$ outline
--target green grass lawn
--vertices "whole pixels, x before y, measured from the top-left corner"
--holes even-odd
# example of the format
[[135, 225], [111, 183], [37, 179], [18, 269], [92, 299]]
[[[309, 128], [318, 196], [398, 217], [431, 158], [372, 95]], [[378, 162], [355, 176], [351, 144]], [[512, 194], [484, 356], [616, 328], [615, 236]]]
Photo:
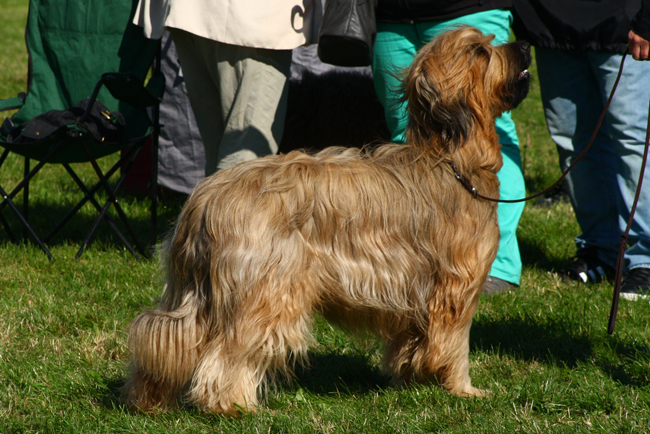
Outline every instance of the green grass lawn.
[[[582, 432], [625, 433], [650, 432], [650, 304], [621, 301], [616, 330], [610, 337], [606, 330], [612, 294], [611, 284], [584, 286], [563, 284], [554, 271], [569, 263], [574, 253], [573, 236], [579, 231], [570, 205], [560, 203], [548, 208], [527, 204], [518, 232], [524, 267], [521, 287], [512, 293], [481, 299], [471, 333], [470, 373], [475, 386], [492, 390], [490, 396], [480, 399], [456, 398], [434, 385], [418, 385], [399, 390], [392, 387], [380, 368], [381, 344], [372, 337], [350, 337], [319, 319], [316, 329], [317, 344], [310, 350], [311, 366], [297, 370], [295, 380], [270, 392], [261, 411], [232, 420], [185, 408], [154, 416], [130, 413], [120, 406], [119, 387], [123, 384], [129, 357], [125, 335], [131, 319], [155, 302], [162, 289], [155, 260], [135, 261], [104, 229], [80, 261], [73, 256], [94, 213], [86, 211], [50, 245], [57, 261], [51, 262], [33, 244], [12, 245], [0, 226], [0, 433], [189, 433], [212, 432], [239, 433], [443, 433]], [[536, 83], [530, 96], [514, 113], [522, 145], [528, 191], [538, 191], [559, 176], [555, 149], [547, 133]], [[26, 86], [26, 57], [23, 40], [27, 0], [0, 0], [0, 98], [12, 97]], [[33, 219], [37, 227], [45, 226], [75, 200], [73, 185], [59, 167], [48, 168], [32, 185]], [[125, 195], [120, 200], [144, 241], [148, 236], [148, 201]], [[160, 229], [169, 228], [181, 205], [174, 200], [162, 200]], [[0, 170], [0, 186], [17, 180], [23, 167], [17, 157]]]

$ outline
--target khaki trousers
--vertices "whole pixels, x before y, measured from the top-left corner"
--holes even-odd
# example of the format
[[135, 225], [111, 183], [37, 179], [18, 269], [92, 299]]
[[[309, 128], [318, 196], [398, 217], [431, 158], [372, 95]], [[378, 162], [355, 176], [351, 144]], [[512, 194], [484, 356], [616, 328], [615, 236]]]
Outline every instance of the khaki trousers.
[[275, 50], [245, 47], [226, 44], [197, 36], [178, 29], [170, 29], [184, 75], [189, 98], [204, 144], [206, 156], [206, 176], [241, 162], [276, 153], [283, 133], [286, 112], [288, 85], [291, 62], [291, 50]]

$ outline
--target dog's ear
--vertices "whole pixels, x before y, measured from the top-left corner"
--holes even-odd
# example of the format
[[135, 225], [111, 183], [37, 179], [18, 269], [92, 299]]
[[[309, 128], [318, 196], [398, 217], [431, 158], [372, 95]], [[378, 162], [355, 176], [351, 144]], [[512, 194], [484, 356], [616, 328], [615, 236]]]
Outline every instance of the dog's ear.
[[452, 152], [465, 143], [472, 124], [472, 116], [461, 94], [456, 98], [449, 98], [447, 90], [439, 80], [437, 74], [431, 74], [431, 65], [415, 65], [409, 69], [405, 84], [404, 98], [407, 102], [409, 115], [407, 135], [409, 133], [416, 143], [430, 143], [435, 137], [440, 141], [443, 148], [448, 152]]
[[407, 136], [411, 143], [430, 144], [435, 139], [445, 152], [453, 152], [464, 144], [477, 122], [481, 123], [485, 115], [487, 101], [482, 101], [484, 76], [490, 61], [489, 41], [493, 39], [471, 31], [468, 37], [462, 38], [469, 29], [460, 29], [448, 33], [453, 36], [444, 35], [421, 49], [410, 68], [406, 70], [402, 80], [403, 100], [407, 102], [409, 116]]

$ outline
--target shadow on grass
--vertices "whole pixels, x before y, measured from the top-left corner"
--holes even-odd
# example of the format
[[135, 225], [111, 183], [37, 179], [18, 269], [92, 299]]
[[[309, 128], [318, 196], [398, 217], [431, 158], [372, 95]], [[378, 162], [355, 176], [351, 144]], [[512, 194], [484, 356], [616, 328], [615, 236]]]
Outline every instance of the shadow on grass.
[[103, 389], [104, 393], [97, 397], [97, 403], [106, 408], [112, 410], [122, 409], [126, 410], [124, 403], [122, 389], [124, 387], [126, 379], [124, 378], [119, 378], [105, 381]]
[[[594, 358], [594, 348], [589, 338], [585, 336], [572, 336], [566, 329], [567, 324], [547, 325], [534, 324], [526, 321], [515, 320], [502, 322], [492, 321], [476, 321], [472, 328], [470, 343], [472, 351], [480, 351], [505, 355], [529, 362], [533, 361], [562, 367], [575, 368], [580, 363], [592, 363], [613, 380], [625, 386], [645, 387], [650, 384], [646, 367], [641, 363], [621, 363], [617, 356], [611, 360], [596, 354], [596, 361], [588, 362]], [[282, 387], [289, 392], [301, 388], [315, 395], [345, 397], [367, 395], [390, 387], [390, 377], [384, 373], [364, 355], [354, 354], [342, 354], [334, 352], [316, 354], [310, 352], [308, 366], [296, 366], [294, 380]], [[97, 403], [107, 409], [126, 411], [121, 390], [125, 383], [125, 378], [104, 379], [102, 391], [96, 398]], [[614, 341], [612, 351], [624, 359], [650, 360], [650, 347]], [[193, 406], [179, 401], [180, 409], [193, 410]]]
[[[344, 396], [363, 395], [384, 389], [389, 387], [390, 377], [384, 373], [370, 362], [366, 356], [353, 354], [349, 355], [335, 353], [317, 354], [310, 352], [308, 365], [302, 366], [296, 366], [293, 379], [283, 385], [283, 389], [288, 390], [304, 389], [315, 395], [329, 395]], [[98, 404], [110, 410], [126, 410], [123, 399], [123, 389], [127, 378], [121, 377], [119, 378], [107, 378], [99, 380], [102, 384], [101, 393], [94, 398]], [[191, 405], [179, 402], [182, 409], [193, 409]]]
[[541, 240], [535, 240], [531, 242], [520, 236], [518, 239], [519, 246], [523, 267], [534, 267], [538, 269], [550, 272], [557, 272], [569, 265], [570, 261], [563, 259], [553, 258], [548, 256], [544, 248], [537, 243]]
[[647, 370], [647, 364], [650, 359], [650, 347], [640, 344], [624, 342], [616, 338], [608, 339], [605, 343], [601, 338], [577, 333], [578, 325], [565, 321], [558, 321], [547, 324], [536, 323], [532, 318], [499, 321], [477, 320], [473, 323], [470, 338], [470, 350], [509, 356], [527, 362], [534, 361], [560, 367], [575, 368], [582, 363], [594, 365], [613, 380], [625, 386], [644, 387], [650, 384], [650, 376]]
[[520, 319], [514, 318], [496, 321], [481, 319], [475, 320], [472, 326], [470, 337], [470, 346], [473, 350], [477, 350], [488, 353], [495, 353], [509, 356], [526, 361], [534, 361], [561, 366], [574, 367], [580, 362], [587, 361], [593, 354], [594, 349], [591, 339], [587, 336], [582, 336], [572, 333], [572, 324], [559, 321], [544, 324], [536, 323], [533, 318]]
[[354, 354], [347, 355], [333, 352], [324, 354], [309, 353], [309, 363], [305, 366], [298, 366], [295, 370], [295, 378], [292, 386], [298, 386], [317, 395], [328, 395], [333, 394], [350, 396], [366, 394], [389, 387], [390, 377], [370, 362], [366, 356]]
[[645, 387], [650, 385], [650, 374], [648, 371], [648, 364], [650, 364], [650, 347], [643, 345], [626, 343], [616, 339], [611, 343], [611, 347], [617, 357], [613, 359], [606, 359], [598, 361], [597, 364], [604, 373], [614, 380], [623, 385], [635, 387]]
[[[95, 396], [95, 402], [99, 405], [109, 410], [116, 410], [134, 414], [147, 414], [150, 416], [162, 415], [166, 411], [154, 411], [146, 413], [140, 412], [126, 405], [125, 401], [125, 397], [123, 389], [126, 383], [126, 377], [120, 377], [122, 378], [106, 379], [102, 382], [104, 387], [102, 388], [103, 392]], [[176, 403], [177, 407], [172, 406], [167, 410], [180, 409], [184, 411], [192, 411], [196, 408], [189, 403], [183, 402], [181, 394], [179, 394], [178, 400]]]
[[[90, 203], [86, 203], [80, 212], [76, 213], [52, 238], [47, 244], [50, 247], [72, 244], [79, 245], [83, 242], [99, 214]], [[45, 238], [72, 209], [74, 204], [56, 204], [40, 201], [35, 198], [30, 200], [29, 215], [29, 224], [41, 239]], [[138, 204], [139, 199], [132, 195], [118, 195], [118, 200], [124, 209], [129, 224], [137, 236], [139, 241], [146, 249], [149, 243], [152, 228], [151, 223], [150, 210], [143, 204]], [[161, 201], [157, 217], [156, 231], [159, 240], [168, 231], [180, 212], [183, 200], [173, 198], [168, 200]], [[109, 246], [113, 245], [122, 247], [122, 242], [114, 232], [106, 221], [102, 221], [99, 226], [95, 235], [91, 242]], [[22, 243], [23, 231], [23, 226], [9, 207], [5, 207], [1, 212], [8, 222], [11, 229], [18, 241]], [[134, 241], [112, 206], [108, 215], [130, 243]], [[11, 240], [4, 226], [0, 226], [0, 242], [10, 242]], [[106, 203], [104, 199], [98, 201], [101, 207]], [[22, 204], [16, 203], [17, 207], [22, 211]], [[29, 242], [33, 242], [30, 235]]]

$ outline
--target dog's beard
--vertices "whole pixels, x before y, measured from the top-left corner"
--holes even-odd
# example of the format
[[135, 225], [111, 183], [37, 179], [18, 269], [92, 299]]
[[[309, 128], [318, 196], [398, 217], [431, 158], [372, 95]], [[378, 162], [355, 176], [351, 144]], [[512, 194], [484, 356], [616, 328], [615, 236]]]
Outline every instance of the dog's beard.
[[530, 86], [530, 82], [532, 77], [528, 69], [532, 61], [530, 50], [530, 45], [524, 42], [517, 42], [508, 44], [510, 49], [510, 61], [513, 66], [511, 74], [513, 74], [508, 86], [508, 94], [511, 95], [507, 99], [508, 110], [511, 110], [515, 108], [525, 99], [529, 92]]

